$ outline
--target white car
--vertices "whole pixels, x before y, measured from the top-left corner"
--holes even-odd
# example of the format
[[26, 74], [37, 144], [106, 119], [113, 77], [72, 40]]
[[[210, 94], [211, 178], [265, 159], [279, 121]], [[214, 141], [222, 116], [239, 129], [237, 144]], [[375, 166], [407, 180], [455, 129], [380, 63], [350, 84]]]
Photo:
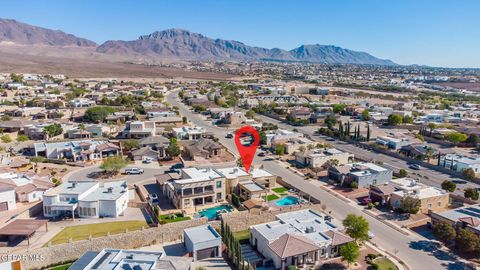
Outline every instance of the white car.
[[144, 173], [144, 169], [140, 168], [133, 167], [135, 168], [129, 168], [125, 169], [125, 174], [131, 175], [134, 174], [142, 174]]

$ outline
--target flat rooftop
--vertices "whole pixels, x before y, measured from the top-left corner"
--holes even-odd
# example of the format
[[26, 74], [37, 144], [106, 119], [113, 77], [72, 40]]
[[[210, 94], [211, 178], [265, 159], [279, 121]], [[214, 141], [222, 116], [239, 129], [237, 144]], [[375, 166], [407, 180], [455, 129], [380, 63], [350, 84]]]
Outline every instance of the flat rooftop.
[[46, 196], [55, 196], [61, 194], [82, 194], [99, 183], [95, 181], [85, 181], [75, 182], [71, 181], [73, 182], [66, 182], [56, 187], [45, 193]]
[[227, 167], [229, 168], [224, 168], [214, 169], [217, 171], [225, 177], [225, 178], [230, 179], [235, 179], [241, 176], [246, 176], [250, 175], [242, 168], [238, 167]]
[[128, 191], [128, 187], [125, 181], [115, 181], [113, 182], [105, 182], [103, 187], [100, 187], [89, 194], [89, 195], [82, 199], [82, 201], [88, 201], [111, 200], [116, 200], [122, 196]]
[[212, 226], [207, 224], [208, 225], [204, 225], [185, 229], [184, 230], [185, 235], [194, 243], [199, 243], [213, 240], [222, 238], [220, 236], [215, 230]]
[[216, 178], [220, 178], [223, 177], [212, 168], [195, 168], [191, 167], [193, 168], [186, 168], [182, 169], [182, 176], [185, 178], [189, 178], [199, 180], [211, 180]]

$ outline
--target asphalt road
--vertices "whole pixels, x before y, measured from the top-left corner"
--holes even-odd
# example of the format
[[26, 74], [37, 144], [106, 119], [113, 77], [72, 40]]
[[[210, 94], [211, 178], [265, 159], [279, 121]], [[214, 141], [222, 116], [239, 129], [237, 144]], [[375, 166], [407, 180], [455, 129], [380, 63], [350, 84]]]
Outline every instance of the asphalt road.
[[[352, 203], [347, 203], [310, 182], [295, 174], [282, 165], [274, 161], [269, 161], [256, 157], [253, 164], [263, 164], [266, 169], [277, 175], [282, 177], [286, 182], [303, 192], [310, 195], [327, 206], [327, 211], [331, 211], [332, 216], [336, 219], [341, 220], [348, 214], [362, 215], [368, 220], [371, 230], [376, 236], [372, 241], [385, 250], [394, 253], [412, 269], [418, 270], [429, 269], [463, 269], [462, 264], [456, 260], [454, 256], [447, 252], [437, 249], [435, 243], [421, 236], [414, 234], [406, 235], [390, 227], [378, 220], [362, 212], [360, 207]], [[222, 128], [212, 126], [211, 123], [205, 121], [202, 116], [187, 109], [185, 105], [178, 100], [177, 96], [177, 92], [172, 92], [167, 95], [167, 100], [171, 105], [179, 107], [181, 115], [186, 116], [192, 123], [205, 128], [219, 138], [221, 143], [230, 149], [233, 153], [237, 153], [233, 140], [225, 138], [226, 130]], [[283, 126], [279, 123], [280, 127], [291, 129], [291, 127]], [[377, 160], [379, 155], [373, 154]]]
[[[421, 170], [410, 169], [406, 161], [382, 154], [364, 149], [348, 143], [336, 140], [334, 141], [327, 141], [323, 138], [315, 134], [315, 131], [319, 128], [314, 126], [305, 126], [303, 127], [296, 127], [299, 131], [309, 136], [313, 139], [317, 141], [325, 142], [340, 150], [353, 153], [355, 157], [361, 157], [362, 159], [379, 161], [383, 162], [383, 166], [397, 171], [404, 168], [408, 173], [410, 177], [418, 180], [422, 183], [440, 188], [441, 188], [441, 183], [445, 180], [451, 180], [455, 178], [447, 174], [437, 171], [422, 167]], [[286, 124], [274, 119], [261, 115], [256, 116], [263, 121], [275, 124], [283, 129], [292, 129], [292, 126]], [[480, 188], [480, 185], [470, 182], [466, 184], [457, 184], [457, 189], [454, 193], [457, 195], [463, 196], [465, 188]]]

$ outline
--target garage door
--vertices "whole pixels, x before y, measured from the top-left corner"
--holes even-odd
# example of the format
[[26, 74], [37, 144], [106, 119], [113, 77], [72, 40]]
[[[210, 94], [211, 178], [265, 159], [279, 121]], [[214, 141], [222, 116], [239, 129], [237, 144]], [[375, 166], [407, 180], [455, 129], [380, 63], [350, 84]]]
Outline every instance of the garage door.
[[8, 202], [0, 202], [0, 212], [5, 211], [9, 210], [8, 209]]
[[207, 258], [216, 257], [215, 254], [218, 247], [211, 247], [213, 248], [209, 248], [200, 250], [197, 251], [197, 260], [201, 260]]

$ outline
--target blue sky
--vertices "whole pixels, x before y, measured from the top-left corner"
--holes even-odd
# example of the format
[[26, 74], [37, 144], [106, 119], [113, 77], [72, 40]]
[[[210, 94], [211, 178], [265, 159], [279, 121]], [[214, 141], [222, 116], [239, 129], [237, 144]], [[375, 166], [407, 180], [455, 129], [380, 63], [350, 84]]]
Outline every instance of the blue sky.
[[401, 64], [424, 64], [434, 66], [459, 67], [480, 67], [480, 21], [479, 17], [480, 1], [474, 0], [403, 0], [399, 1], [377, 0], [310, 0], [244, 0], [240, 1], [214, 0], [129, 1], [125, 0], [40, 1], [2, 0], [0, 4], [0, 18], [10, 18], [38, 26], [60, 30], [93, 40], [99, 43], [112, 39], [132, 40], [141, 35], [169, 28], [182, 28], [201, 33], [210, 37], [237, 40], [250, 45], [272, 48], [292, 49], [302, 44], [329, 44], [355, 50], [366, 51], [377, 57], [390, 59]]

